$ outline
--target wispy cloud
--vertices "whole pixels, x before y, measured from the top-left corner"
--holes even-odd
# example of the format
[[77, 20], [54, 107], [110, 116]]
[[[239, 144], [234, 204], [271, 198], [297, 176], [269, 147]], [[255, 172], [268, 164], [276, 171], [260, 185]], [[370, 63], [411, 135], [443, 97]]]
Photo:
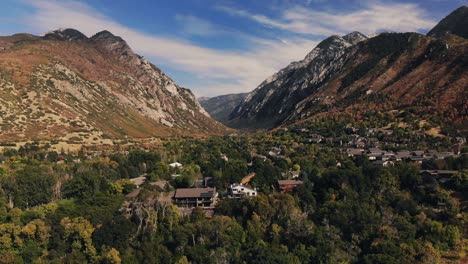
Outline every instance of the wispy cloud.
[[212, 36], [223, 33], [222, 31], [217, 29], [212, 23], [203, 19], [190, 15], [180, 15], [180, 14], [175, 16], [175, 20], [179, 23], [181, 27], [183, 32], [190, 35], [207, 36]]
[[[266, 78], [292, 61], [302, 59], [318, 42], [309, 36], [290, 34], [276, 34], [280, 36], [290, 36], [284, 39], [271, 39], [247, 35], [243, 32], [227, 31], [237, 38], [242, 38], [248, 43], [246, 50], [222, 50], [204, 47], [184, 39], [162, 35], [150, 34], [124, 25], [82, 2], [70, 0], [36, 0], [22, 2], [31, 7], [33, 11], [25, 20], [29, 27], [37, 32], [41, 32], [66, 27], [75, 28], [90, 36], [105, 29], [124, 38], [136, 52], [146, 56], [157, 65], [176, 70], [175, 80], [183, 80], [182, 85], [192, 89], [198, 95], [211, 95], [251, 91]], [[327, 13], [297, 6], [281, 12], [279, 18], [273, 18], [228, 7], [221, 7], [223, 11], [235, 16], [245, 17], [269, 27], [297, 33], [325, 36], [335, 34], [342, 34], [355, 30], [370, 33], [384, 29], [399, 31], [411, 31], [428, 28], [436, 23], [426, 17], [424, 11], [412, 4], [374, 4], [366, 4], [361, 10], [342, 14]], [[174, 18], [182, 25], [183, 32], [187, 34], [214, 38], [227, 32], [205, 20], [189, 15], [179, 15]]]
[[[148, 57], [156, 64], [169, 66], [191, 74], [196, 79], [196, 83], [181, 83], [201, 95], [208, 95], [249, 91], [253, 89], [267, 77], [282, 67], [286, 66], [290, 61], [300, 59], [318, 43], [314, 41], [300, 38], [291, 39], [286, 42], [252, 38], [252, 49], [244, 51], [224, 51], [202, 47], [181, 39], [151, 35], [123, 25], [104, 15], [86, 4], [74, 1], [50, 1], [36, 0], [29, 4], [36, 10], [28, 19], [28, 23], [38, 31], [43, 32], [53, 29], [68, 27], [77, 29], [90, 36], [104, 29], [108, 30], [124, 38], [135, 51]], [[192, 29], [193, 33], [203, 33], [201, 28]]]
[[320, 35], [343, 34], [356, 30], [367, 34], [371, 34], [386, 30], [397, 31], [416, 31], [429, 29], [435, 25], [437, 22], [430, 18], [422, 8], [415, 4], [395, 3], [364, 2], [364, 6], [360, 9], [356, 11], [348, 12], [333, 13], [322, 11], [317, 11], [301, 6], [297, 6], [284, 10], [278, 18], [270, 18], [260, 14], [256, 14], [228, 6], [220, 6], [219, 9], [231, 15], [244, 17], [262, 24], [267, 27], [288, 31], [301, 34]]

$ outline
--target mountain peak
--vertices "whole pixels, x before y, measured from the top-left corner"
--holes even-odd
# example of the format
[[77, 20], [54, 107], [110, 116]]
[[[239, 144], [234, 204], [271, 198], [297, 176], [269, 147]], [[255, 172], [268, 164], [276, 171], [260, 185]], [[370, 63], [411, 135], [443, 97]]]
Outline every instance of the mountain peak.
[[103, 30], [99, 32], [92, 36], [92, 40], [94, 37], [94, 39], [99, 38], [115, 38], [116, 36], [109, 31], [107, 30]]
[[430, 31], [429, 31], [427, 35], [433, 37], [437, 38], [442, 37], [447, 34], [453, 34], [464, 38], [468, 38], [468, 6], [462, 6], [455, 10], [442, 20]]
[[360, 32], [356, 31], [353, 32], [348, 34], [342, 37], [344, 39], [353, 45], [354, 45], [364, 40], [368, 39], [368, 37]]
[[61, 40], [71, 41], [82, 40], [86, 40], [88, 39], [86, 35], [75, 29], [69, 28], [65, 29], [60, 29], [49, 32], [43, 36], [44, 39]]
[[103, 41], [122, 42], [126, 44], [126, 43], [121, 37], [117, 36], [114, 35], [114, 34], [107, 30], [104, 30], [97, 33], [90, 38], [91, 40], [96, 42]]
[[90, 38], [91, 42], [93, 42], [97, 47], [103, 51], [110, 52], [118, 55], [121, 60], [132, 61], [138, 59], [124, 39], [118, 36], [117, 36], [106, 30], [104, 30], [97, 33]]

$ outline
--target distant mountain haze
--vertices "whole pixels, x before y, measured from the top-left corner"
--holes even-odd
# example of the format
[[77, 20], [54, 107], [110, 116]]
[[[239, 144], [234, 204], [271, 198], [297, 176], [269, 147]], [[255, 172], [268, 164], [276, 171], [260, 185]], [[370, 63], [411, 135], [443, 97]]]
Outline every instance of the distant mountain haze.
[[229, 116], [236, 106], [240, 104], [244, 99], [247, 93], [243, 93], [239, 94], [231, 94], [213, 97], [212, 98], [206, 97], [202, 97], [198, 99], [199, 102], [204, 109], [215, 119], [223, 123], [224, 124], [228, 125]]

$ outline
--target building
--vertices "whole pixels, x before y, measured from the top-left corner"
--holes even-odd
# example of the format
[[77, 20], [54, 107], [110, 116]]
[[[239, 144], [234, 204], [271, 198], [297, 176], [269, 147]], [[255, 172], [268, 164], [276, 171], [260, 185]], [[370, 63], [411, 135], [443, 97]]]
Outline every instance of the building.
[[197, 207], [213, 207], [215, 206], [218, 195], [215, 188], [180, 188], [175, 190], [173, 200], [176, 205], [180, 207], [190, 207], [188, 208]]
[[378, 161], [374, 161], [373, 164], [377, 166], [387, 167], [389, 166], [393, 166], [395, 165], [393, 161], [387, 160], [376, 160]]
[[348, 148], [347, 150], [346, 148], [346, 152], [348, 156], [349, 157], [360, 156], [364, 153], [364, 149], [360, 148]]
[[178, 162], [175, 162], [168, 165], [172, 168], [175, 168], [182, 167], [182, 164]]
[[298, 186], [303, 184], [303, 182], [302, 181], [294, 180], [278, 180], [278, 184], [280, 189], [280, 192], [283, 193], [293, 190]]
[[234, 183], [229, 186], [229, 197], [232, 198], [240, 198], [248, 196], [257, 196], [257, 191], [253, 189], [247, 187], [241, 184]]
[[299, 171], [289, 171], [289, 172], [291, 179], [295, 179], [299, 178], [301, 172]]
[[450, 170], [420, 170], [420, 174], [424, 177], [425, 176], [429, 177], [442, 178], [450, 178], [457, 173], [458, 173], [458, 171]]

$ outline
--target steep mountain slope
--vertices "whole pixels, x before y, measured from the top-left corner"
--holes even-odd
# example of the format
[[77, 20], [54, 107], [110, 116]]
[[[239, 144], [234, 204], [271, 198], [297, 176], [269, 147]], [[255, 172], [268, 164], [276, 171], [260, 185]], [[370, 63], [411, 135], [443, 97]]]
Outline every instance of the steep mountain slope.
[[229, 125], [228, 121], [229, 115], [234, 109], [238, 105], [243, 101], [247, 94], [248, 93], [242, 93], [238, 94], [231, 94], [213, 97], [209, 98], [205, 97], [199, 98], [198, 100], [202, 107], [215, 119], [226, 125]]
[[442, 39], [436, 39], [413, 33], [386, 33], [373, 38], [360, 44], [352, 57], [334, 77], [312, 95], [298, 103], [294, 112], [283, 122], [290, 123], [309, 117], [326, 114], [331, 115], [349, 115], [358, 120], [364, 117], [369, 118], [376, 116], [380, 113], [395, 112], [400, 115], [412, 115], [414, 119], [434, 124], [439, 126], [456, 125], [463, 127], [463, 123], [467, 120], [468, 109], [466, 103], [467, 88], [468, 42], [464, 39], [452, 36], [448, 36]]
[[453, 12], [438, 23], [427, 35], [434, 37], [441, 37], [448, 33], [454, 34], [464, 38], [468, 38], [468, 6], [462, 6]]
[[315, 48], [301, 61], [292, 63], [260, 84], [261, 85], [248, 95], [245, 99], [230, 115], [230, 122], [237, 127], [253, 127], [257, 128], [266, 127], [273, 127], [289, 116], [297, 104], [328, 81], [331, 76], [341, 69], [347, 58], [344, 54], [350, 54], [349, 49], [361, 41], [368, 38], [359, 32], [354, 32], [350, 34], [342, 37], [338, 36], [332, 36], [324, 40]]
[[[402, 115], [410, 115], [424, 123], [429, 122], [437, 126], [453, 125], [466, 130], [468, 111], [466, 100], [468, 88], [467, 84], [468, 46], [467, 40], [451, 34], [438, 38], [428, 37], [415, 33], [383, 33], [368, 40], [355, 33], [349, 36], [360, 36], [353, 42], [347, 41], [347, 37], [332, 36], [321, 43], [301, 62], [293, 63], [266, 80], [245, 99], [230, 115], [233, 123], [240, 127], [265, 127], [269, 128], [293, 123], [320, 116], [347, 116], [359, 120], [363, 118], [372, 118], [387, 112], [393, 112]], [[459, 28], [457, 24], [450, 28]], [[465, 23], [463, 19], [456, 22]]]
[[0, 140], [11, 140], [73, 138], [82, 140], [109, 136], [118, 138], [129, 137], [144, 137], [164, 135], [185, 134], [223, 133], [226, 129], [223, 125], [212, 119], [199, 104], [190, 90], [182, 88], [163, 72], [144, 58], [134, 53], [124, 40], [107, 31], [100, 32], [89, 38], [75, 29], [67, 29], [50, 32], [43, 37], [21, 34], [0, 38]]

